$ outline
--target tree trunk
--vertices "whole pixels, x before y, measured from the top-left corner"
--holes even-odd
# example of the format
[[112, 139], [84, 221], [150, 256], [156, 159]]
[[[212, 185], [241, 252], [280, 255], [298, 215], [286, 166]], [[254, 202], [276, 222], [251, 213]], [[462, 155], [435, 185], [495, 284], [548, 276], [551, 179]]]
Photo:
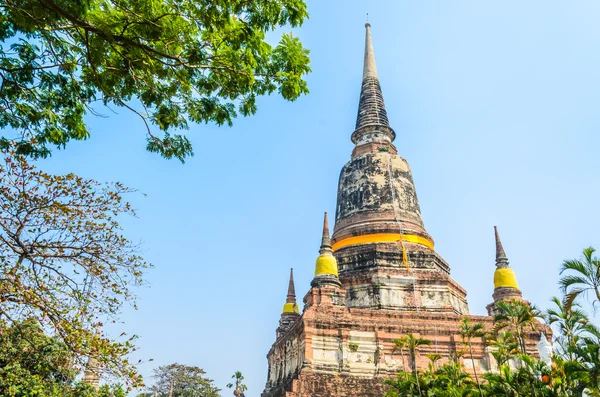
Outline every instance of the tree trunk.
[[410, 352], [411, 354], [412, 365], [416, 381], [418, 393], [420, 397], [421, 396], [421, 392], [418, 374], [416, 362], [416, 352], [413, 348]]
[[401, 349], [402, 366], [402, 370], [406, 372], [407, 369], [405, 363], [405, 359], [403, 349]]
[[470, 352], [470, 356], [475, 377], [479, 392], [480, 396], [481, 397], [483, 397], [483, 395], [480, 383], [475, 365], [474, 358], [473, 359], [472, 345], [470, 339], [469, 340], [469, 344], [468, 342]]

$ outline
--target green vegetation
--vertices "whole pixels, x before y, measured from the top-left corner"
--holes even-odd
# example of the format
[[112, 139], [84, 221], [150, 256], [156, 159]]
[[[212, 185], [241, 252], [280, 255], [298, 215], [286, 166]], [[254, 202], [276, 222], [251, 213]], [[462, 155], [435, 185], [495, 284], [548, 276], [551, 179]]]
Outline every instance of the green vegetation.
[[205, 377], [205, 371], [199, 367], [183, 365], [175, 363], [156, 368], [153, 372], [154, 384], [148, 388], [149, 392], [138, 394], [139, 397], [219, 397], [220, 390], [214, 384], [212, 380]]
[[239, 113], [245, 116], [256, 113], [256, 97], [276, 92], [289, 101], [309, 92], [304, 77], [310, 70], [308, 52], [293, 34], [284, 34], [274, 48], [265, 39], [266, 34], [280, 27], [301, 25], [308, 16], [305, 3], [301, 0], [96, 0], [79, 1], [59, 0], [3, 0], [0, 13], [0, 128], [9, 128], [11, 136], [0, 138], [0, 149], [12, 149], [18, 154], [40, 157], [48, 156], [53, 147], [64, 147], [69, 141], [89, 138], [90, 131], [84, 119], [87, 114], [96, 114], [103, 109], [111, 112], [120, 108], [129, 110], [140, 117], [140, 127], [146, 131], [147, 149], [168, 158], [184, 159], [194, 153], [187, 136], [170, 133], [174, 130], [187, 129], [190, 123], [232, 124], [232, 120]]
[[[483, 324], [472, 324], [468, 318], [461, 319], [460, 329], [464, 348], [459, 350], [440, 366], [441, 356], [437, 354], [428, 355], [430, 362], [427, 370], [416, 371], [415, 354], [419, 345], [426, 345], [429, 341], [419, 339], [410, 334], [395, 340], [395, 350], [402, 354], [402, 370], [395, 379], [385, 381], [387, 397], [406, 396], [487, 396], [502, 397], [533, 396], [537, 397], [600, 396], [600, 330], [594, 326], [576, 301], [589, 292], [593, 293], [592, 305], [597, 304], [598, 278], [600, 271], [600, 261], [592, 256], [594, 249], [584, 249], [582, 260], [571, 260], [563, 262], [561, 285], [564, 297], [552, 299], [554, 306], [543, 314], [528, 304], [515, 300], [498, 302], [493, 329], [485, 333]], [[553, 353], [551, 366], [535, 358], [526, 351], [527, 334], [539, 326], [538, 318], [542, 318], [555, 329]], [[467, 353], [474, 369], [475, 365], [472, 352], [472, 341], [483, 337], [498, 365], [498, 371], [484, 373], [481, 383], [478, 372], [474, 371], [474, 379], [465, 371], [460, 358]], [[404, 351], [411, 352], [412, 371], [407, 371], [404, 361]]]
[[232, 379], [236, 380], [235, 381], [234, 383], [229, 383], [227, 386], [228, 388], [233, 389], [233, 393], [235, 397], [242, 397], [244, 396], [244, 392], [248, 390], [247, 386], [243, 383], [244, 377], [241, 372], [237, 371], [232, 375]]
[[103, 385], [99, 390], [95, 390], [90, 386], [79, 381], [76, 377], [78, 373], [74, 364], [75, 360], [69, 348], [57, 338], [46, 335], [36, 319], [27, 319], [22, 321], [15, 321], [10, 324], [4, 321], [0, 322], [0, 395], [4, 397], [27, 397], [31, 396], [52, 397], [126, 397], [123, 388], [119, 385]]

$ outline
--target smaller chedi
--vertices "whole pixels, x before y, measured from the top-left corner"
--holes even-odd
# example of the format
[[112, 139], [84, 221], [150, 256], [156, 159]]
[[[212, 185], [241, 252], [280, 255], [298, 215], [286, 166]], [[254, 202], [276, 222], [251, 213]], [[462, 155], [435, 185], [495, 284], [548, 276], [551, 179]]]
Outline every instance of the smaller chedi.
[[[500, 239], [497, 227], [494, 226], [496, 246], [496, 269], [494, 273], [494, 287], [493, 298], [494, 302], [513, 299], [522, 300], [522, 294], [518, 286], [516, 276], [512, 268], [510, 268], [508, 259], [506, 255]], [[493, 303], [487, 306], [488, 313], [491, 315], [495, 315], [495, 305]]]
[[[304, 297], [302, 311], [297, 305], [292, 271], [289, 278], [288, 292], [276, 333], [276, 340], [267, 354], [268, 366], [267, 382], [261, 397], [379, 397], [385, 394], [382, 379], [394, 377], [405, 366], [395, 349], [394, 340], [409, 333], [430, 340], [431, 346], [424, 346], [407, 366], [423, 369], [429, 364], [426, 354], [440, 354], [441, 362], [457, 356], [461, 341], [460, 320], [466, 317], [491, 329], [498, 302], [510, 299], [524, 300], [515, 275], [510, 266], [496, 227], [496, 269], [494, 275], [493, 301], [487, 306], [488, 316], [470, 315], [466, 291], [450, 276], [450, 266], [435, 250], [434, 240], [425, 228], [414, 182], [408, 162], [400, 156], [394, 143], [396, 134], [389, 122], [377, 71], [369, 23], [366, 25], [365, 52], [361, 87], [355, 128], [349, 137], [355, 145], [349, 160], [340, 173], [334, 229], [331, 237], [327, 213], [324, 219], [320, 247], [310, 288]], [[549, 328], [541, 324], [536, 329], [528, 332], [524, 348], [527, 353], [547, 361], [550, 357]], [[480, 339], [473, 342], [473, 360], [463, 361], [467, 371], [481, 373], [499, 369], [490, 351]]]

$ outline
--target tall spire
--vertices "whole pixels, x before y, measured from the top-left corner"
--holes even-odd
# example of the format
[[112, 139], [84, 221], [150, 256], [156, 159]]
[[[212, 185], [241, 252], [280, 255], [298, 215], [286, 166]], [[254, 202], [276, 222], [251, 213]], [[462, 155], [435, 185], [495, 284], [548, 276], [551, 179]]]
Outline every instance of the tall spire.
[[322, 237], [321, 244], [319, 252], [320, 254], [324, 254], [328, 252], [331, 253], [332, 251], [329, 229], [328, 220], [328, 215], [326, 211], [324, 214], [324, 219]]
[[299, 313], [299, 309], [296, 300], [295, 289], [293, 275], [293, 269], [290, 269], [290, 276], [286, 301], [283, 308], [283, 314], [295, 314]]
[[495, 235], [496, 251], [496, 266], [499, 267], [508, 267], [509, 263], [503, 247], [499, 236], [498, 230], [496, 226], [494, 226]]
[[370, 30], [370, 23], [367, 22], [365, 25], [366, 29], [365, 48], [364, 58], [363, 75], [363, 80], [370, 77], [378, 78], [375, 58], [372, 41]]
[[352, 141], [357, 145], [374, 142], [390, 143], [395, 139], [395, 134], [389, 123], [386, 111], [382, 93], [378, 78], [375, 58], [370, 29], [371, 25], [366, 23], [365, 47], [362, 84], [357, 117], [355, 131], [352, 135]]
[[286, 301], [286, 303], [296, 303], [296, 299], [294, 282], [293, 273], [293, 269], [294, 268], [290, 269], [290, 277], [289, 281], [288, 290]]

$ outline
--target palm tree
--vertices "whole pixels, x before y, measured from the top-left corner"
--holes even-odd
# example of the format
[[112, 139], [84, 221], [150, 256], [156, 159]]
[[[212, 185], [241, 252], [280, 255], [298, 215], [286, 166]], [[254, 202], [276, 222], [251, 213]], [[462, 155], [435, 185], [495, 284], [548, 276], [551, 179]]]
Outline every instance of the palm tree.
[[481, 387], [474, 360], [472, 346], [472, 338], [482, 338], [484, 335], [484, 325], [480, 323], [471, 324], [469, 317], [464, 317], [461, 321], [460, 332], [463, 342], [467, 344], [469, 349], [470, 357], [474, 373], [480, 396], [483, 397], [483, 393]]
[[415, 337], [412, 333], [408, 333], [404, 338], [404, 345], [408, 350], [410, 354], [411, 358], [412, 369], [415, 377], [418, 391], [420, 396], [421, 394], [416, 361], [416, 354], [417, 350], [420, 346], [427, 345], [431, 345], [431, 341], [420, 337]]
[[551, 301], [555, 304], [555, 308], [547, 309], [547, 319], [548, 323], [557, 327], [560, 335], [556, 338], [562, 349], [562, 353], [570, 360], [574, 360], [574, 349], [581, 335], [593, 326], [589, 321], [586, 315], [581, 309], [579, 305], [574, 302], [569, 309], [558, 297], [553, 297]]
[[413, 396], [417, 395], [417, 389], [415, 383], [415, 379], [406, 372], [402, 371], [398, 373], [396, 378], [389, 379], [385, 379], [383, 383], [388, 387], [385, 396], [388, 397], [400, 397]]
[[226, 386], [229, 388], [234, 388], [234, 389], [233, 393], [235, 397], [244, 397], [244, 393], [243, 392], [247, 390], [247, 386], [243, 383], [244, 377], [240, 371], [236, 371], [232, 377], [232, 379], [235, 379], [235, 384], [231, 383], [230, 383]]
[[507, 328], [514, 333], [520, 346], [521, 353], [526, 354], [525, 337], [525, 332], [526, 328], [533, 330], [536, 328], [537, 320], [541, 315], [537, 309], [529, 304], [518, 300], [508, 300], [506, 301], [499, 301], [496, 305], [498, 312], [495, 316], [494, 321], [494, 331], [497, 332]]
[[468, 374], [464, 372], [462, 365], [456, 362], [450, 361], [440, 367], [436, 373], [435, 388], [434, 393], [429, 395], [438, 396], [450, 396], [455, 397], [472, 396], [474, 391], [472, 380]]
[[395, 352], [400, 351], [402, 363], [402, 370], [406, 372], [406, 369], [404, 357], [404, 351], [406, 344], [406, 337], [402, 337], [398, 339], [393, 339], [394, 346], [392, 350], [392, 357]]
[[513, 357], [519, 353], [519, 344], [516, 340], [514, 335], [510, 332], [499, 332], [495, 334], [490, 336], [486, 341], [489, 346], [493, 347], [493, 351], [491, 353], [496, 360], [499, 367], [507, 363], [509, 359]]
[[437, 353], [430, 353], [425, 356], [430, 360], [429, 367], [429, 371], [433, 373], [434, 372], [438, 370], [437, 362], [441, 359], [441, 355]]
[[565, 306], [570, 309], [575, 299], [581, 295], [586, 295], [591, 292], [596, 296], [592, 303], [593, 306], [600, 301], [600, 259], [593, 255], [595, 251], [594, 247], [589, 247], [583, 250], [582, 260], [565, 260], [562, 265], [559, 274], [568, 273], [559, 280], [559, 284], [562, 290], [566, 295], [565, 302]]

